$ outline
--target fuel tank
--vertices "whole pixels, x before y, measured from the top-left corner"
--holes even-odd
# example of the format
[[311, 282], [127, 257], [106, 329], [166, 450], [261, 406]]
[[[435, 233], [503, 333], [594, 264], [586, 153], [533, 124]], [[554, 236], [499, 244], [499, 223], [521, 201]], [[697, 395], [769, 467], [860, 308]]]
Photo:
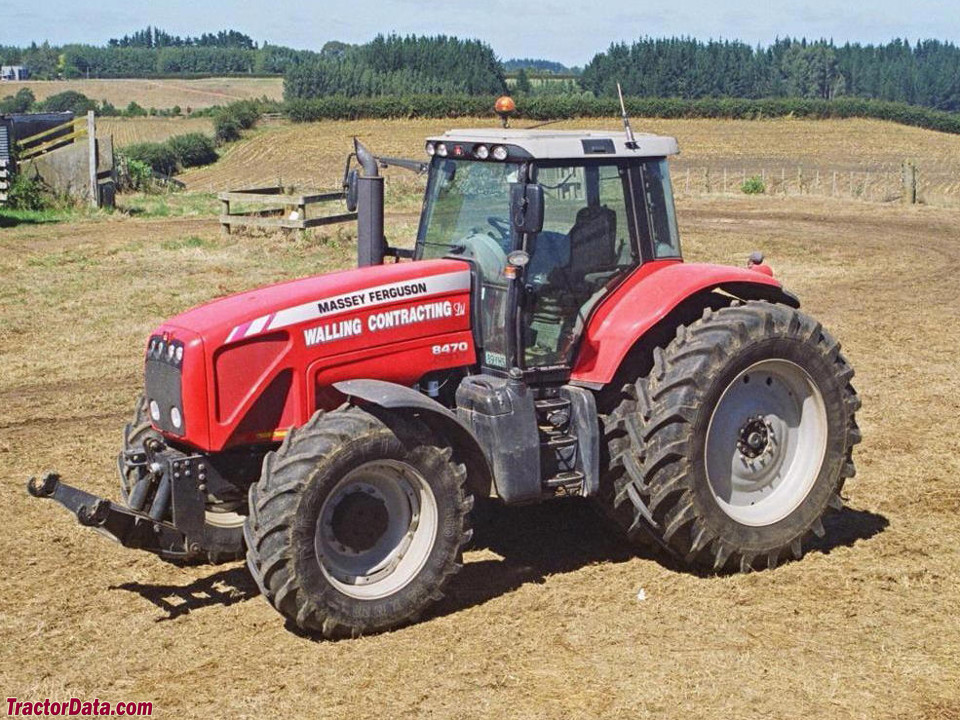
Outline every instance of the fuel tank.
[[145, 390], [153, 426], [179, 443], [212, 452], [235, 446], [274, 442], [282, 439], [288, 428], [304, 423], [317, 409], [336, 407], [343, 399], [330, 385], [345, 379], [370, 378], [411, 385], [432, 371], [475, 364], [476, 354], [470, 320], [471, 273], [468, 264], [454, 260], [431, 260], [360, 268], [290, 281], [215, 300], [171, 318], [152, 333], [146, 345]]

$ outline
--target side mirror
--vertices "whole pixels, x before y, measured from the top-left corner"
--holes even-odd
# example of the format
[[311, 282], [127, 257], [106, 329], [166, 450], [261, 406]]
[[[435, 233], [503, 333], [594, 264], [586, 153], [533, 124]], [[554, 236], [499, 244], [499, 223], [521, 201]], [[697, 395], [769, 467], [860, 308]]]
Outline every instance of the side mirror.
[[354, 212], [357, 210], [358, 186], [358, 180], [359, 174], [356, 169], [351, 169], [348, 173], [344, 185], [344, 193], [348, 212]]
[[511, 187], [511, 216], [513, 227], [517, 233], [538, 233], [542, 230], [544, 218], [544, 196], [543, 187], [538, 184], [529, 184], [513, 183]]

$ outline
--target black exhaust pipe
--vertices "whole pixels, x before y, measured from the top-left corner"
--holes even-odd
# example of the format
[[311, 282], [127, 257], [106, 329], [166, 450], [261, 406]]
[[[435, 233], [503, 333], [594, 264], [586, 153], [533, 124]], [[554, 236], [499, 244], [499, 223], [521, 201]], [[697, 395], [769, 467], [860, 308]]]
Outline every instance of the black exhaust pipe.
[[358, 267], [362, 267], [382, 264], [387, 247], [384, 235], [384, 178], [380, 176], [377, 159], [354, 137], [356, 156], [363, 170], [363, 175], [357, 178], [357, 208], [358, 214], [357, 223]]

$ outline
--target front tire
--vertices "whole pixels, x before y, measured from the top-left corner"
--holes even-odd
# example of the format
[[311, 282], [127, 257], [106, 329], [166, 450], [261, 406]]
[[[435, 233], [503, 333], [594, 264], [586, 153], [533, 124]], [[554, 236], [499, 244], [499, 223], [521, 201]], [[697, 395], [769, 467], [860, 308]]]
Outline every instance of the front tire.
[[250, 513], [245, 528], [248, 566], [269, 603], [297, 627], [329, 637], [352, 636], [391, 629], [415, 620], [429, 605], [441, 598], [444, 585], [461, 567], [463, 549], [472, 536], [469, 515], [474, 500], [465, 489], [466, 467], [453, 461], [451, 449], [437, 442], [425, 425], [414, 419], [379, 418], [357, 407], [346, 406], [330, 413], [318, 412], [305, 426], [291, 431], [279, 449], [265, 458], [261, 480], [250, 488]]
[[773, 568], [788, 556], [801, 557], [806, 536], [825, 534], [821, 518], [829, 509], [841, 509], [840, 493], [845, 480], [855, 474], [851, 449], [861, 438], [854, 414], [861, 404], [850, 382], [854, 374], [835, 341], [813, 318], [788, 307], [757, 301], [706, 311], [700, 320], [678, 329], [675, 340], [656, 352], [650, 374], [625, 387], [621, 402], [605, 421], [610, 460], [606, 479], [614, 516], [633, 538], [647, 537], [692, 565], [719, 571], [732, 566], [746, 572], [762, 565]]

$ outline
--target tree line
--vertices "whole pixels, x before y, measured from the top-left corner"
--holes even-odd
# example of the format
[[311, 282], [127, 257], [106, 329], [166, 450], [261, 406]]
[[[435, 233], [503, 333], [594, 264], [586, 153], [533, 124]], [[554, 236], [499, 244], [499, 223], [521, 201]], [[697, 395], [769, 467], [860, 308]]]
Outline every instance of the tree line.
[[148, 26], [146, 28], [120, 38], [113, 38], [108, 41], [108, 47], [131, 47], [150, 48], [173, 47], [206, 47], [256, 49], [257, 45], [251, 37], [241, 32], [233, 30], [225, 30], [214, 33], [205, 33], [196, 37], [186, 37], [174, 36], [159, 28]]
[[[615, 96], [618, 81], [628, 96], [691, 99], [727, 97], [752, 99], [773, 98], [832, 99], [846, 97], [882, 100], [960, 112], [960, 48], [951, 42], [894, 40], [885, 44], [844, 44], [783, 38], [766, 47], [754, 47], [738, 41], [701, 41], [689, 38], [644, 38], [631, 43], [618, 43], [595, 55], [578, 76], [551, 77], [567, 67], [542, 59], [501, 60], [483, 41], [443, 36], [431, 37], [380, 35], [365, 45], [351, 45], [331, 40], [317, 52], [255, 42], [250, 36], [232, 29], [190, 37], [174, 36], [159, 28], [148, 27], [100, 46], [33, 44], [25, 48], [0, 46], [0, 65], [24, 64], [35, 79], [92, 77], [97, 78], [246, 74], [285, 75], [285, 97], [294, 100], [331, 96], [364, 97], [440, 94], [485, 94], [505, 92], [505, 71], [516, 71], [515, 89], [524, 95], [586, 95], [601, 98]], [[529, 81], [535, 73], [542, 82]]]
[[626, 94], [644, 97], [673, 97], [692, 99], [711, 97], [770, 98], [792, 97], [827, 100], [842, 97], [856, 97], [906, 103], [951, 111], [960, 110], [960, 49], [952, 43], [926, 39], [915, 44], [899, 39], [882, 45], [846, 44], [838, 47], [832, 42], [782, 39], [769, 46], [755, 48], [738, 41], [700, 41], [687, 38], [643, 39], [630, 44], [614, 44], [587, 63], [579, 79], [582, 88], [598, 96], [615, 96], [618, 81]]
[[282, 75], [288, 68], [316, 56], [314, 52], [267, 44], [255, 48], [206, 44], [161, 44], [151, 46], [132, 43], [105, 46], [79, 45], [52, 46], [47, 43], [21, 48], [0, 46], [0, 65], [25, 65], [33, 80], [91, 78], [145, 78], [171, 76], [252, 75]]
[[466, 40], [444, 36], [431, 37], [379, 35], [372, 42], [359, 46], [342, 46], [336, 54], [329, 52], [291, 67], [285, 74], [284, 98], [292, 100], [334, 95], [365, 96], [466, 93], [477, 94], [506, 92], [506, 83], [502, 65], [490, 47], [478, 40]]

